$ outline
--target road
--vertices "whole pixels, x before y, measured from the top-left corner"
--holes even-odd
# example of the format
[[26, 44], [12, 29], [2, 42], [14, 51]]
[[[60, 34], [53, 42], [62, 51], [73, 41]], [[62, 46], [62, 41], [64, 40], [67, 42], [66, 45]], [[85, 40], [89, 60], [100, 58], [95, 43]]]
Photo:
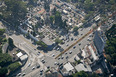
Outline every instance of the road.
[[[35, 65], [36, 62], [37, 61], [37, 63], [39, 63], [42, 68], [44, 65], [41, 63], [40, 58], [43, 57], [45, 54], [43, 54], [43, 52], [42, 53], [40, 53], [40, 55], [37, 55], [38, 52], [38, 50], [36, 49], [36, 46], [35, 46], [30, 43], [29, 40], [28, 40], [24, 37], [22, 35], [15, 35], [15, 34], [12, 35], [10, 37], [13, 39], [14, 43], [19, 48], [23, 50], [28, 54], [28, 60], [25, 65], [21, 68], [21, 73], [26, 73], [26, 74], [29, 74], [30, 72], [28, 69], [30, 68], [28, 68], [28, 64], [31, 63], [31, 65], [30, 66], [32, 66]], [[28, 70], [28, 71], [24, 71], [24, 70]], [[34, 59], [37, 59], [37, 60]], [[35, 49], [36, 49], [36, 50]], [[40, 51], [41, 52], [41, 51]], [[37, 61], [38, 60], [38, 61]], [[31, 68], [31, 67], [30, 67]], [[35, 71], [36, 71], [36, 70]]]
[[[91, 26], [87, 28], [82, 29], [84, 30], [79, 29], [79, 35], [75, 36], [70, 36], [73, 37], [75, 39], [77, 39], [77, 42], [76, 40], [70, 41], [72, 40], [68, 41], [66, 40], [65, 44], [61, 46], [63, 47], [62, 48], [66, 49], [65, 50], [61, 56], [56, 56], [60, 54], [60, 51], [54, 50], [53, 51], [50, 55], [49, 53], [49, 56], [46, 55], [42, 52], [36, 49], [36, 46], [31, 43], [33, 42], [31, 42], [23, 36], [21, 35], [16, 35], [14, 34], [10, 36], [13, 40], [15, 45], [26, 52], [28, 55], [28, 60], [25, 65], [21, 68], [21, 74], [26, 73], [25, 77], [43, 77], [41, 76], [40, 75], [40, 70], [42, 69], [46, 69], [47, 66], [53, 67], [57, 67], [59, 66], [55, 65], [55, 62], [60, 63], [64, 63], [68, 61], [68, 59], [66, 59], [67, 55], [69, 59], [70, 58], [76, 54], [78, 54], [80, 52], [80, 48], [81, 49], [86, 45], [90, 43], [90, 41], [87, 41], [88, 38], [93, 39], [93, 37], [88, 37], [93, 33], [88, 30], [92, 29], [92, 26]], [[36, 66], [36, 63], [39, 63], [40, 64], [40, 68], [39, 69], [35, 68], [33, 71], [32, 68]], [[44, 64], [40, 61], [43, 59], [45, 60], [45, 63]], [[38, 51], [42, 53], [39, 55], [37, 55]], [[31, 63], [30, 67], [28, 67], [28, 64]], [[52, 58], [52, 54], [55, 54], [54, 58], [53, 56]], [[83, 34], [85, 36], [86, 34], [86, 37], [83, 38]], [[72, 51], [72, 53], [71, 54], [68, 52]], [[66, 46], [67, 43], [70, 46]], [[72, 48], [75, 46], [77, 48]], [[78, 44], [82, 43], [81, 44], [81, 45]], [[68, 54], [63, 54], [66, 53]]]
[[[83, 39], [87, 37], [85, 36], [87, 36], [97, 29], [100, 25], [101, 26], [102, 23], [105, 23], [103, 22], [99, 24], [97, 24], [99, 25], [94, 28], [92, 27], [93, 28], [89, 27], [87, 27], [90, 28], [89, 31], [86, 29], [88, 28], [83, 28], [85, 29], [82, 31], [86, 31], [88, 33], [83, 34], [83, 36], [81, 37], [75, 42], [67, 48], [62, 52], [55, 57], [55, 60], [57, 58], [66, 52], [75, 45]], [[113, 14], [112, 16], [116, 14], [116, 12], [114, 13]], [[110, 16], [109, 18], [111, 18]], [[80, 35], [80, 32], [79, 33]]]

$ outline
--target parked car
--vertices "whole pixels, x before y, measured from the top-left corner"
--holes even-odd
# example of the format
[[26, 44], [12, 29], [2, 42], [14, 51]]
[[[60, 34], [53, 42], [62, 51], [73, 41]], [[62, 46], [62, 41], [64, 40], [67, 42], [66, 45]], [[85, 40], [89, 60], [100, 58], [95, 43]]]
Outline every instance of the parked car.
[[32, 70], [36, 69], [34, 68], [36, 67], [32, 67]]
[[73, 52], [71, 51], [68, 53], [71, 54]]
[[39, 64], [35, 67], [40, 68], [40, 65]]
[[28, 65], [28, 68], [31, 64], [30, 62]]
[[21, 75], [24, 76], [26, 74], [24, 73]]

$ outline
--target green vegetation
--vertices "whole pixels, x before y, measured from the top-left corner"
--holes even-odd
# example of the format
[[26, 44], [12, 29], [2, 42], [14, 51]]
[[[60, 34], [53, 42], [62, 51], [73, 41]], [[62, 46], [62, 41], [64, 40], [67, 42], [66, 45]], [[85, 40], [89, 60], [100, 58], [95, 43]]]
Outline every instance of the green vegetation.
[[73, 73], [73, 77], [101, 77], [96, 74], [95, 73], [89, 74], [83, 71], [79, 71], [81, 72], [78, 72], [74, 74]]
[[48, 47], [47, 44], [46, 44], [42, 41], [38, 41], [37, 44], [41, 46], [43, 48], [47, 48]]
[[0, 35], [0, 44], [3, 45], [6, 41], [7, 43], [7, 39], [5, 37], [1, 37]]
[[50, 16], [50, 20], [53, 25], [54, 20], [56, 25], [57, 23], [58, 27], [63, 28], [67, 30], [68, 28], [66, 22], [66, 20], [63, 21], [62, 18], [61, 14], [58, 10], [57, 12], [55, 7], [53, 10], [53, 14], [55, 15]]
[[32, 6], [36, 5], [37, 1], [38, 0], [27, 0], [29, 1], [28, 4], [30, 6]]
[[6, 41], [7, 43], [7, 39], [2, 35], [5, 33], [5, 29], [0, 29], [0, 53], [2, 53], [2, 46]]
[[0, 45], [0, 53], [2, 53], [2, 47]]
[[76, 73], [72, 76], [75, 77], [88, 77], [88, 74], [83, 71], [81, 71]]
[[29, 38], [29, 32], [24, 35], [26, 36], [24, 37]]
[[[13, 63], [12, 65], [12, 57], [8, 54], [7, 53], [3, 54], [2, 51], [2, 44], [3, 46], [4, 42], [7, 42], [7, 38], [6, 40], [5, 36], [3, 36], [3, 35], [5, 31], [5, 29], [0, 29], [0, 77], [6, 77], [6, 73], [8, 73], [8, 69], [10, 69], [10, 71], [13, 71], [20, 66], [19, 65], [18, 63]], [[13, 41], [10, 37], [8, 40], [10, 46], [14, 46]]]
[[16, 62], [11, 64], [8, 66], [8, 68], [11, 72], [12, 71], [16, 70], [19, 66], [22, 66], [18, 63], [20, 62]]
[[3, 67], [4, 68], [0, 68], [0, 77], [5, 77], [7, 72], [8, 72], [7, 68]]
[[0, 66], [2, 67], [6, 66], [12, 62], [11, 56], [8, 54], [4, 54], [0, 53]]
[[12, 63], [12, 58], [9, 54], [5, 53], [6, 54], [0, 53], [0, 77], [5, 77], [7, 72], [8, 72], [8, 68], [10, 71], [10, 72], [15, 70], [20, 66], [21, 66], [18, 62]]
[[17, 0], [4, 0], [5, 5], [1, 7], [0, 8], [1, 12], [0, 17], [0, 19], [3, 19], [8, 22], [12, 25], [14, 26], [19, 25], [20, 21], [24, 20], [25, 17], [27, 12], [26, 5], [23, 1]]
[[50, 6], [49, 1], [45, 0], [44, 1], [44, 7], [46, 11], [49, 11], [50, 10]]
[[56, 44], [59, 44], [60, 42], [60, 44], [64, 42], [58, 38], [56, 38], [55, 41]]
[[76, 25], [73, 29], [73, 32], [78, 32], [78, 28], [79, 29]]
[[115, 5], [116, 7], [116, 0], [63, 0], [61, 1], [72, 2], [74, 5], [75, 3], [75, 5], [77, 8], [81, 8], [88, 14], [85, 16], [85, 20], [89, 20], [87, 19], [91, 17], [96, 13], [94, 12], [98, 11], [101, 13], [99, 14], [103, 14], [104, 15], [100, 15], [105, 18], [104, 14], [105, 15], [104, 13], [106, 12], [110, 12], [108, 11], [112, 12], [116, 10]]
[[106, 59], [108, 59], [106, 60], [112, 64], [112, 65], [116, 65], [116, 34], [115, 36], [116, 32], [116, 24], [114, 24], [106, 33], [107, 40], [106, 43], [107, 44], [105, 48], [105, 51], [107, 55]]
[[55, 16], [50, 16], [50, 22], [53, 23], [55, 19]]
[[0, 35], [4, 35], [2, 34], [5, 33], [5, 29], [0, 29]]
[[14, 47], [13, 41], [12, 38], [8, 38], [8, 43], [10, 47]]

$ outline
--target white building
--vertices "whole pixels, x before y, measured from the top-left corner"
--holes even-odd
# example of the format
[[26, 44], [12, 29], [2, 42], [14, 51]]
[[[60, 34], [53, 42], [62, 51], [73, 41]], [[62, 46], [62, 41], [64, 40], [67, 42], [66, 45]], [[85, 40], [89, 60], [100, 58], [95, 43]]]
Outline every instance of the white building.
[[81, 63], [77, 65], [76, 64], [75, 68], [78, 72], [83, 71], [88, 72], [92, 72], [91, 67], [89, 65], [85, 65]]
[[23, 61], [27, 60], [28, 56], [26, 55], [24, 55], [20, 57], [20, 60]]
[[95, 17], [94, 20], [96, 21], [100, 20], [100, 15], [99, 15]]
[[69, 62], [65, 64], [64, 67], [68, 72], [75, 70], [74, 69], [74, 68]]
[[23, 55], [22, 52], [20, 52], [16, 54], [18, 58], [22, 56]]
[[64, 14], [68, 14], [68, 11], [64, 10], [63, 11]]

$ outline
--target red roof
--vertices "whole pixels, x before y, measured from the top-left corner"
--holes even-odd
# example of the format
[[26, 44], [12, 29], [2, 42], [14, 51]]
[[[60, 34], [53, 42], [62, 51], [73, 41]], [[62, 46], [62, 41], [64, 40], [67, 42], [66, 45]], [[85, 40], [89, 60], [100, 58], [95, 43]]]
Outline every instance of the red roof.
[[42, 9], [37, 13], [41, 14], [45, 12], [45, 9]]

